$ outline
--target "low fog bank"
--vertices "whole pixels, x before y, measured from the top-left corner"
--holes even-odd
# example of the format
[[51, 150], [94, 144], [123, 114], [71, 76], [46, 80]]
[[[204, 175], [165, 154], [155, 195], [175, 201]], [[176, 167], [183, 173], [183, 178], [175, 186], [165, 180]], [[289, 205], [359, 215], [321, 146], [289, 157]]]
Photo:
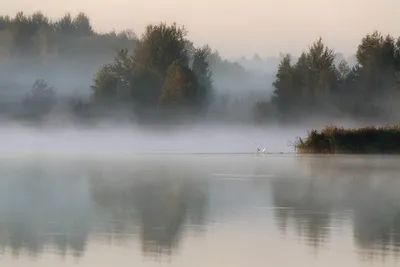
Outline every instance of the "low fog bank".
[[142, 153], [240, 153], [255, 152], [257, 148], [266, 148], [271, 152], [291, 152], [292, 148], [288, 146], [288, 141], [303, 132], [299, 129], [281, 128], [277, 126], [263, 127], [254, 127], [210, 125], [177, 126], [173, 128], [159, 128], [155, 126], [147, 127], [122, 125], [118, 128], [107, 125], [98, 126], [94, 128], [76, 128], [72, 127], [56, 128], [52, 127], [38, 128], [14, 124], [0, 127], [0, 139], [5, 140], [0, 148], [0, 153], [17, 154], [29, 153], [50, 154], [119, 154]]
[[[269, 153], [288, 153], [295, 152], [292, 143], [299, 137], [304, 137], [311, 128], [319, 129], [328, 124], [328, 120], [314, 120], [302, 125], [281, 125], [276, 123], [265, 126], [239, 124], [201, 123], [170, 125], [153, 124], [149, 125], [141, 125], [129, 123], [121, 123], [106, 121], [95, 126], [78, 126], [74, 124], [46, 124], [39, 127], [9, 122], [0, 125], [0, 138], [3, 142], [0, 148], [0, 154], [13, 155], [33, 154], [62, 155], [72, 155], [76, 154], [89, 155], [119, 155], [141, 153], [254, 153], [258, 149], [266, 148]], [[345, 121], [336, 124], [352, 127], [358, 126], [357, 122]]]
[[13, 17], [0, 16], [0, 126], [0, 137], [6, 140], [0, 150], [4, 153], [82, 153], [97, 154], [174, 152], [179, 153], [225, 153], [254, 152], [259, 148], [274, 152], [290, 152], [294, 149], [290, 145], [298, 136], [305, 137], [308, 131], [330, 125], [353, 127], [396, 123], [400, 120], [398, 102], [400, 59], [400, 43], [393, 37], [375, 32], [364, 37], [357, 48], [356, 56], [348, 59], [326, 46], [320, 37], [300, 55], [283, 54], [277, 57], [263, 59], [256, 55], [253, 59], [227, 60], [220, 56], [217, 50], [206, 45], [198, 46], [188, 39], [188, 32], [183, 25], [162, 23], [148, 25], [142, 36], [136, 36], [132, 30], [104, 33], [94, 31], [89, 19], [83, 12], [74, 17], [68, 14], [55, 20], [48, 18], [39, 12], [29, 15], [20, 12]]

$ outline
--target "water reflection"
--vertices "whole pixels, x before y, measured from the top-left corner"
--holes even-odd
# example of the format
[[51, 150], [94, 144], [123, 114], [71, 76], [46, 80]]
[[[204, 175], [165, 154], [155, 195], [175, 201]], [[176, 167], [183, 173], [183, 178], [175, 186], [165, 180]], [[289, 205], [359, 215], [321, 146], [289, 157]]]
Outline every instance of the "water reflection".
[[[199, 180], [191, 179], [194, 177], [184, 177], [182, 173], [170, 173], [164, 169], [155, 169], [155, 170], [143, 172], [138, 172], [131, 177], [125, 177], [109, 179], [100, 178], [96, 179], [91, 179], [92, 189], [92, 197], [97, 204], [109, 213], [114, 215], [114, 221], [128, 223], [139, 226], [141, 243], [144, 254], [156, 255], [162, 253], [171, 254], [178, 245], [180, 240], [184, 225], [194, 225], [194, 230], [201, 231], [204, 224], [206, 208], [206, 190]], [[121, 233], [126, 227], [113, 228], [118, 229], [117, 233]]]
[[331, 215], [330, 213], [332, 208], [329, 201], [326, 200], [323, 192], [319, 191], [318, 185], [312, 182], [308, 183], [302, 181], [292, 180], [280, 179], [272, 182], [274, 203], [277, 207], [274, 210], [277, 223], [280, 230], [285, 234], [288, 226], [292, 223], [295, 229], [296, 234], [310, 246], [317, 248], [323, 245], [329, 237], [329, 230], [331, 222]]
[[[4, 252], [9, 250], [13, 255], [27, 254], [34, 257], [50, 248], [56, 250], [60, 255], [64, 255], [69, 251], [77, 257], [81, 256], [85, 248], [90, 226], [90, 210], [88, 202], [80, 192], [85, 189], [85, 182], [72, 179], [65, 181], [49, 178], [45, 170], [33, 165], [22, 169], [3, 169], [0, 181], [0, 246]], [[72, 194], [76, 197], [71, 198]]]
[[[192, 262], [193, 255], [203, 255], [204, 248], [218, 243], [217, 253], [240, 260], [231, 266], [248, 261], [242, 255], [259, 255], [260, 246], [268, 246], [272, 252], [269, 257], [291, 253], [299, 255], [301, 248], [311, 249], [314, 253], [326, 256], [326, 251], [340, 251], [341, 245], [357, 252], [354, 256], [371, 261], [377, 257], [398, 256], [400, 245], [400, 168], [397, 157], [357, 157], [353, 156], [327, 157], [250, 157], [245, 156], [234, 158], [162, 158], [133, 159], [128, 161], [39, 161], [0, 161], [0, 249], [3, 255], [12, 255], [16, 258], [38, 257], [55, 253], [64, 258], [71, 256], [81, 261], [99, 244], [104, 244], [112, 248], [127, 248], [153, 260], [165, 257], [169, 259], [184, 258], [183, 250], [190, 259], [183, 263]], [[302, 251], [305, 267], [315, 262], [314, 258]], [[196, 251], [195, 244], [203, 244], [202, 251]], [[243, 242], [248, 242], [249, 250], [243, 250]], [[231, 255], [236, 245], [238, 255]], [[210, 261], [203, 264], [215, 265]]]
[[322, 243], [326, 243], [329, 236], [337, 233], [330, 233], [346, 221], [351, 223], [355, 243], [362, 257], [369, 260], [375, 256], [395, 255], [399, 252], [400, 246], [400, 183], [398, 158], [341, 156], [342, 157], [328, 157], [299, 157], [299, 172], [305, 177], [289, 177], [276, 179], [271, 183], [274, 205], [278, 207], [275, 211], [275, 217], [279, 228], [285, 233], [291, 225], [301, 239], [306, 240], [308, 244], [318, 247]]
[[14, 169], [3, 165], [0, 183], [0, 248], [3, 253], [10, 251], [14, 256], [27, 255], [34, 257], [43, 252], [52, 251], [62, 256], [70, 254], [77, 258], [83, 256], [87, 244], [92, 239], [101, 240], [111, 244], [117, 242], [139, 239], [144, 253], [154, 256], [158, 254], [171, 254], [179, 244], [182, 230], [202, 232], [206, 216], [207, 193], [205, 184], [195, 178], [195, 172], [189, 180], [182, 171], [171, 171], [158, 166], [146, 171], [141, 171], [134, 168], [121, 168], [122, 166], [107, 166], [103, 169], [97, 165], [86, 165], [85, 169], [79, 168], [67, 168], [57, 172], [57, 167], [49, 171], [49, 166], [31, 163], [23, 166], [17, 165]]

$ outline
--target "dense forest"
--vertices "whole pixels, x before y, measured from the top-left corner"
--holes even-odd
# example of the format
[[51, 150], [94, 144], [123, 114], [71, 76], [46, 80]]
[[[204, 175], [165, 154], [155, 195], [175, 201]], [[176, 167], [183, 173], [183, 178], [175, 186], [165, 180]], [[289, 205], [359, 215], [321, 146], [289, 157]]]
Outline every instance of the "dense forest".
[[309, 50], [301, 55], [296, 62], [292, 62], [291, 55], [286, 55], [280, 63], [274, 84], [274, 94], [270, 103], [276, 108], [282, 117], [294, 119], [303, 116], [316, 116], [320, 114], [339, 117], [350, 117], [358, 119], [385, 121], [397, 120], [399, 109], [398, 105], [400, 84], [400, 38], [396, 39], [389, 35], [385, 36], [378, 32], [374, 32], [362, 38], [356, 52], [356, 64], [351, 67], [344, 59], [335, 65], [335, 53], [319, 39], [310, 46]]
[[270, 66], [268, 72], [274, 72], [275, 76], [245, 68], [242, 64], [255, 66], [263, 61], [256, 55], [252, 63], [243, 59], [236, 62], [226, 60], [208, 46], [196, 47], [187, 37], [188, 33], [184, 26], [163, 23], [148, 25], [142, 35], [138, 36], [131, 30], [103, 33], [94, 31], [89, 19], [83, 12], [73, 17], [69, 14], [53, 21], [39, 12], [29, 15], [19, 12], [14, 17], [0, 16], [0, 114], [3, 118], [33, 121], [54, 120], [60, 122], [64, 118], [85, 122], [93, 122], [102, 117], [140, 122], [168, 122], [185, 119], [189, 121], [197, 120], [236, 121], [262, 124], [274, 121], [292, 122], [307, 118], [324, 117], [390, 121], [397, 119], [400, 60], [400, 39], [374, 32], [364, 37], [357, 49], [354, 62], [346, 62], [338, 53], [326, 46], [320, 38], [294, 61], [292, 55], [284, 55], [274, 71]]
[[[267, 101], [268, 94], [264, 96], [265, 85], [271, 82], [273, 77], [248, 71], [240, 64], [223, 59], [216, 50], [212, 51], [208, 46], [196, 47], [187, 38], [187, 31], [183, 26], [160, 24], [148, 26], [140, 38], [131, 30], [103, 33], [94, 31], [89, 19], [83, 12], [74, 17], [69, 14], [53, 21], [40, 12], [29, 15], [19, 12], [14, 17], [0, 16], [0, 112], [6, 119], [54, 119], [60, 122], [60, 116], [81, 120], [85, 120], [108, 116], [115, 118], [142, 121], [151, 119], [163, 120], [167, 117], [175, 117], [181, 114], [214, 114], [206, 116], [216, 119], [235, 120], [249, 120], [254, 102], [261, 97]], [[243, 108], [239, 111], [236, 107], [239, 102]], [[268, 87], [272, 94], [272, 84]]]

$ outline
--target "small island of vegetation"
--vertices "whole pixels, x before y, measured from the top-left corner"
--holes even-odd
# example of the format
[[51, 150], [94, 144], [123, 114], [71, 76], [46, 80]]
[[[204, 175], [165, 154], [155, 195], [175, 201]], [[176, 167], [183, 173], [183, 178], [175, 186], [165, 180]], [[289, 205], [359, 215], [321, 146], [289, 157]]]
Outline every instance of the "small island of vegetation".
[[296, 150], [300, 153], [312, 153], [316, 154], [329, 153], [333, 154], [338, 153], [365, 154], [395, 154], [400, 153], [400, 126], [398, 125], [392, 125], [394, 126], [376, 127], [367, 127], [355, 129], [332, 126], [328, 126], [320, 131], [314, 130], [310, 131], [305, 139], [299, 138], [295, 143]]

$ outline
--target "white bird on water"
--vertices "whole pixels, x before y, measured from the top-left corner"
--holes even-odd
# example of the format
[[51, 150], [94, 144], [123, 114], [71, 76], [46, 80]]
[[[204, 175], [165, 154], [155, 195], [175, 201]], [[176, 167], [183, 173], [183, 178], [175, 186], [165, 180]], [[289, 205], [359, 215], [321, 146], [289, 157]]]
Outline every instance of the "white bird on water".
[[260, 152], [265, 153], [266, 152], [266, 148], [262, 149], [262, 150], [258, 148], [257, 149], [257, 153], [262, 153]]

